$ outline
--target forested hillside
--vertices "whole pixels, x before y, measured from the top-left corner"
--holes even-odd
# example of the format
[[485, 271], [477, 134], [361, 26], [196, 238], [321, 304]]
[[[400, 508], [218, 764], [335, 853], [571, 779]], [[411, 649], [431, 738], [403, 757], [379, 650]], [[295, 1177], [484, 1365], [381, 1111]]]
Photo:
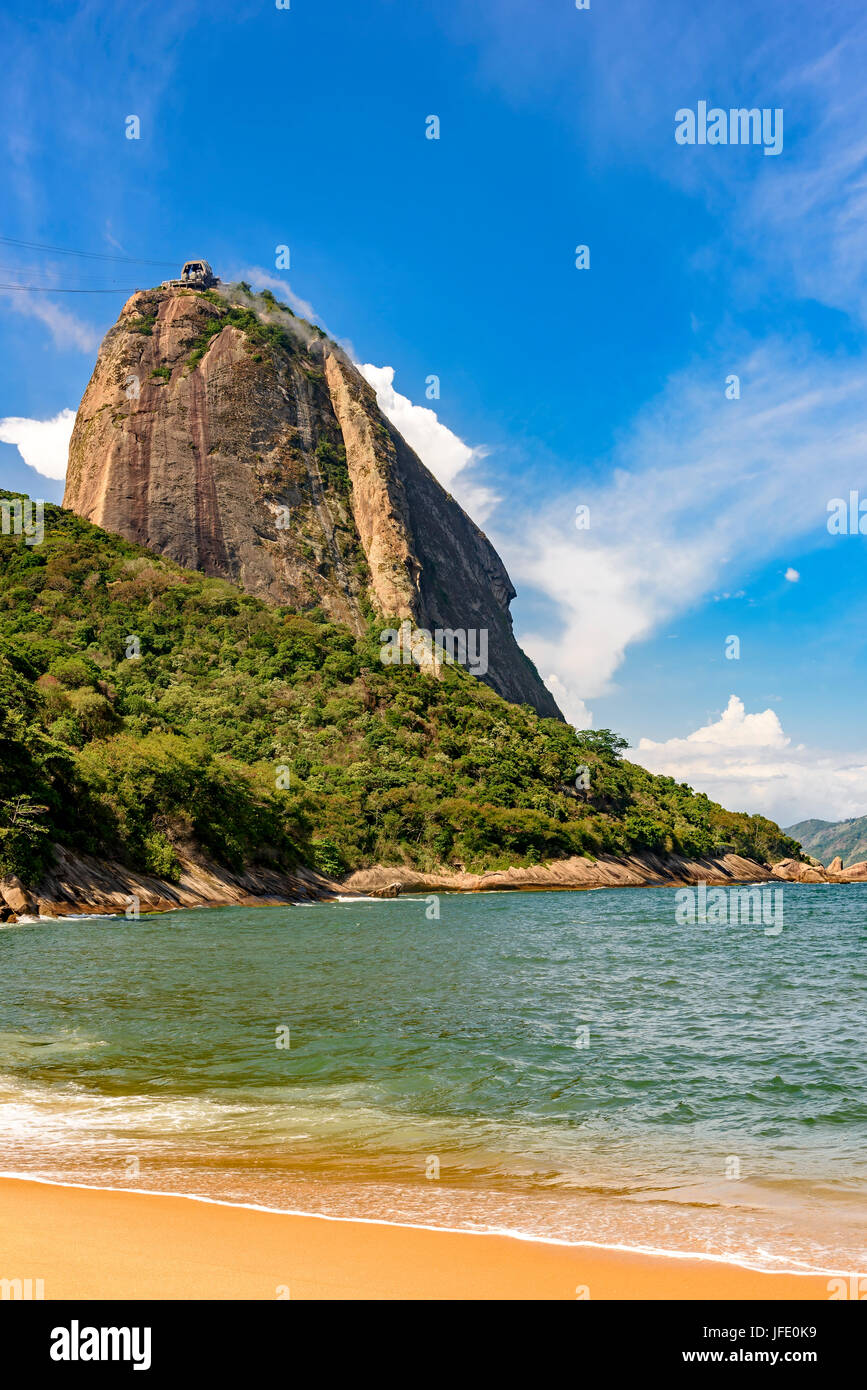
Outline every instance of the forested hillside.
[[[360, 638], [315, 610], [305, 616], [260, 601], [229, 583], [186, 570], [54, 506], [45, 507], [45, 540], [36, 546], [15, 535], [0, 536], [0, 871], [35, 880], [54, 840], [170, 878], [178, 873], [177, 851], [192, 844], [231, 868], [255, 862], [291, 867], [301, 861], [334, 875], [375, 862], [490, 869], [572, 855], [651, 849], [703, 855], [728, 847], [761, 861], [799, 853], [796, 844], [765, 818], [727, 812], [704, 796], [623, 760], [624, 742], [608, 731], [582, 732], [505, 701], [459, 666], [445, 667], [439, 680], [411, 666], [384, 667], [379, 658], [380, 618]], [[586, 766], [588, 787], [575, 787], [577, 769]]]

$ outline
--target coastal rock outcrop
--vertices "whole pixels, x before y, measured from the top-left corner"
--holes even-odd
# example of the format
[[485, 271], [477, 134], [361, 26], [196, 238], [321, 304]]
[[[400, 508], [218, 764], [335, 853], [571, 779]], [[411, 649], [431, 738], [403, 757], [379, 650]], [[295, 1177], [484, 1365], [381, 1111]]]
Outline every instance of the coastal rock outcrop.
[[204, 906], [241, 905], [245, 906], [327, 900], [343, 890], [334, 882], [303, 867], [290, 874], [259, 865], [236, 873], [200, 855], [180, 854], [181, 873], [176, 883], [134, 870], [119, 862], [97, 858], [54, 844], [52, 865], [41, 881], [28, 911], [37, 916], [51, 917], [93, 913], [125, 913], [132, 911], [146, 913]]
[[867, 861], [862, 861], [843, 869], [841, 857], [836, 857], [828, 867], [823, 866], [820, 861], [808, 856], [808, 861], [789, 859], [779, 861], [771, 866], [774, 877], [787, 881], [803, 883], [853, 883], [867, 881]]
[[402, 883], [398, 881], [391, 881], [380, 887], [375, 887], [370, 890], [369, 896], [386, 899], [390, 899], [399, 897], [403, 889]]
[[770, 881], [774, 876], [768, 867], [733, 853], [711, 859], [691, 860], [675, 855], [635, 854], [623, 857], [603, 856], [595, 860], [576, 856], [541, 864], [481, 873], [447, 869], [429, 872], [400, 867], [377, 866], [353, 872], [342, 881], [343, 891], [383, 897], [385, 887], [398, 882], [401, 892], [513, 890], [518, 889], [590, 889], [600, 887], [695, 884], [704, 883], [718, 886]]
[[840, 877], [842, 881], [854, 883], [867, 881], [867, 861], [861, 861], [850, 865], [841, 872]]
[[304, 611], [317, 607], [360, 634], [373, 611], [385, 619], [408, 620], [421, 630], [487, 631], [487, 670], [476, 673], [509, 702], [529, 704], [544, 716], [562, 718], [554, 699], [514, 638], [509, 605], [516, 592], [493, 545], [426, 468], [379, 409], [372, 389], [337, 344], [267, 296], [251, 296], [245, 289], [203, 290], [170, 284], [132, 295], [103, 342], [72, 431], [64, 506], [110, 531], [170, 557], [182, 565], [233, 581], [267, 601]]
[[35, 915], [37, 911], [37, 902], [35, 898], [14, 874], [0, 879], [0, 904], [5, 904], [7, 921], [12, 915], [16, 918], [23, 916]]

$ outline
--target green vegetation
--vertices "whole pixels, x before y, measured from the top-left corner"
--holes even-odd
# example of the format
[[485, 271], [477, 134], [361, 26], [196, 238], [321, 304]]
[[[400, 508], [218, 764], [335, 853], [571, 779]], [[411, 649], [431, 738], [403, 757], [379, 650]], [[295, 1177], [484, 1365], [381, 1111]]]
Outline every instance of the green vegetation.
[[147, 336], [152, 336], [153, 329], [157, 316], [157, 310], [155, 306], [152, 310], [149, 306], [148, 311], [130, 322], [129, 331], [141, 334]]
[[171, 376], [171, 368], [167, 366], [160, 366], [151, 371], [151, 378], [157, 378], [168, 381]]
[[[249, 343], [273, 349], [279, 349], [291, 355], [296, 351], [297, 344], [291, 333], [279, 325], [265, 322], [252, 310], [238, 305], [227, 305], [225, 300], [214, 291], [205, 291], [199, 296], [221, 310], [208, 320], [203, 329], [190, 346], [190, 352], [186, 364], [190, 369], [194, 368], [207, 352], [213, 338], [229, 326], [236, 327], [244, 333]], [[274, 307], [283, 308], [271, 297]]]
[[[608, 731], [580, 732], [504, 701], [460, 667], [446, 667], [438, 680], [409, 667], [385, 667], [379, 659], [380, 618], [359, 638], [315, 609], [304, 614], [267, 606], [230, 584], [185, 570], [55, 507], [46, 506], [46, 540], [35, 547], [14, 536], [0, 537], [0, 868], [34, 881], [53, 840], [169, 877], [178, 873], [178, 851], [193, 843], [230, 868], [257, 861], [287, 867], [302, 861], [334, 874], [380, 861], [430, 867], [444, 863], [482, 870], [576, 854], [619, 853], [648, 848], [702, 855], [728, 846], [759, 859], [797, 854], [797, 846], [765, 818], [729, 813], [686, 787], [622, 760], [624, 742]], [[589, 785], [575, 793], [576, 770], [586, 765]]]
[[49, 828], [44, 821], [47, 807], [36, 805], [28, 796], [21, 794], [0, 803], [0, 873], [16, 872], [25, 875], [33, 875], [41, 868], [46, 846], [41, 838], [49, 834]]
[[277, 300], [272, 291], [265, 289], [260, 292], [258, 297], [262, 299], [270, 310], [275, 311], [280, 311], [288, 314], [292, 317], [296, 317], [294, 313], [290, 307], [281, 301]]
[[351, 493], [351, 484], [344, 444], [335, 445], [325, 435], [321, 435], [317, 442], [315, 453], [325, 486], [348, 499]]
[[[192, 370], [207, 352], [213, 339], [225, 326], [233, 326], [243, 331], [251, 347], [259, 346], [274, 351], [281, 350], [291, 355], [296, 353], [304, 340], [284, 325], [269, 321], [268, 315], [279, 314], [298, 319], [292, 309], [267, 289], [255, 293], [248, 283], [242, 281], [235, 285], [218, 290], [197, 291], [197, 298], [210, 304], [218, 311], [207, 322], [190, 347], [190, 354], [185, 364]], [[327, 334], [318, 326], [299, 319], [305, 334], [311, 332], [321, 339], [327, 341]], [[324, 381], [324, 374], [307, 365], [302, 368], [310, 381], [319, 382]], [[253, 302], [253, 306], [229, 303], [233, 290], [239, 290], [245, 298]], [[262, 353], [255, 353], [252, 360], [262, 361]], [[138, 327], [135, 331], [151, 331]]]

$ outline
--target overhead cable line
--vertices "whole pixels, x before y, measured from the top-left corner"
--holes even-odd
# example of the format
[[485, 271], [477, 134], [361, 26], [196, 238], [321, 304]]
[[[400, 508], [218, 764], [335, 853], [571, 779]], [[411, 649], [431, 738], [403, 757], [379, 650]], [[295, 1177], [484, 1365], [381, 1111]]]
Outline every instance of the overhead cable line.
[[[36, 266], [27, 267], [21, 266], [0, 266], [0, 273], [12, 273], [20, 275], [25, 274], [29, 275], [33, 274], [38, 275], [45, 273], [44, 268]], [[106, 282], [104, 276], [100, 276], [103, 285], [110, 284], [123, 284], [121, 280]], [[83, 281], [80, 277], [80, 284], [87, 285], [93, 281], [92, 277], [84, 277]]]
[[15, 284], [6, 284], [0, 283], [0, 290], [13, 290], [33, 292], [44, 292], [64, 294], [71, 293], [93, 294], [112, 293], [110, 294], [131, 293], [142, 287], [92, 288], [65, 288], [57, 286], [35, 286]]
[[4, 237], [0, 237], [0, 244], [20, 247], [33, 250], [47, 251], [56, 254], [75, 256], [89, 259], [113, 261], [128, 264], [136, 264], [162, 266], [176, 265], [176, 261], [154, 260], [75, 250]]

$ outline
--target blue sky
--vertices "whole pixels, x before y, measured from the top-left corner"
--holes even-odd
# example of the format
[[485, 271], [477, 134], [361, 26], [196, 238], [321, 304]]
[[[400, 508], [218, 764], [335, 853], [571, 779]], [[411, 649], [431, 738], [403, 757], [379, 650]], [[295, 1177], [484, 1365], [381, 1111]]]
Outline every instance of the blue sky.
[[[579, 11], [571, 0], [293, 0], [289, 11], [258, 3], [28, 4], [7, 0], [0, 26], [8, 76], [2, 92], [3, 238], [167, 264], [93, 260], [0, 244], [0, 282], [54, 286], [48, 294], [0, 290], [0, 436], [57, 460], [57, 437], [14, 421], [50, 421], [79, 403], [100, 339], [132, 289], [156, 283], [189, 256], [207, 255], [220, 275], [282, 284], [368, 367], [384, 406], [498, 545], [517, 588], [515, 628], [573, 719], [621, 730], [647, 764], [693, 782], [736, 809], [762, 810], [782, 820], [867, 814], [867, 739], [860, 730], [866, 667], [864, 538], [828, 535], [827, 501], [867, 487], [867, 297], [864, 272], [867, 109], [862, 97], [867, 20], [859, 4], [755, 3], [604, 3]], [[758, 145], [678, 145], [674, 112], [711, 106], [783, 109], [784, 149], [769, 158]], [[63, 484], [28, 467], [14, 442], [0, 443], [2, 483], [59, 501]], [[590, 246], [590, 269], [575, 269], [576, 245]], [[574, 527], [576, 505], [590, 506], [590, 529]], [[290, 246], [290, 270], [275, 268], [276, 247]], [[112, 294], [61, 293], [63, 289], [112, 285]], [[726, 377], [740, 376], [740, 399], [726, 399]], [[425, 399], [428, 375], [440, 377], [440, 399]], [[124, 137], [130, 114], [140, 117], [141, 139]], [[740, 659], [725, 659], [728, 636], [740, 637]], [[428, 116], [440, 118], [440, 139], [425, 138]]]

